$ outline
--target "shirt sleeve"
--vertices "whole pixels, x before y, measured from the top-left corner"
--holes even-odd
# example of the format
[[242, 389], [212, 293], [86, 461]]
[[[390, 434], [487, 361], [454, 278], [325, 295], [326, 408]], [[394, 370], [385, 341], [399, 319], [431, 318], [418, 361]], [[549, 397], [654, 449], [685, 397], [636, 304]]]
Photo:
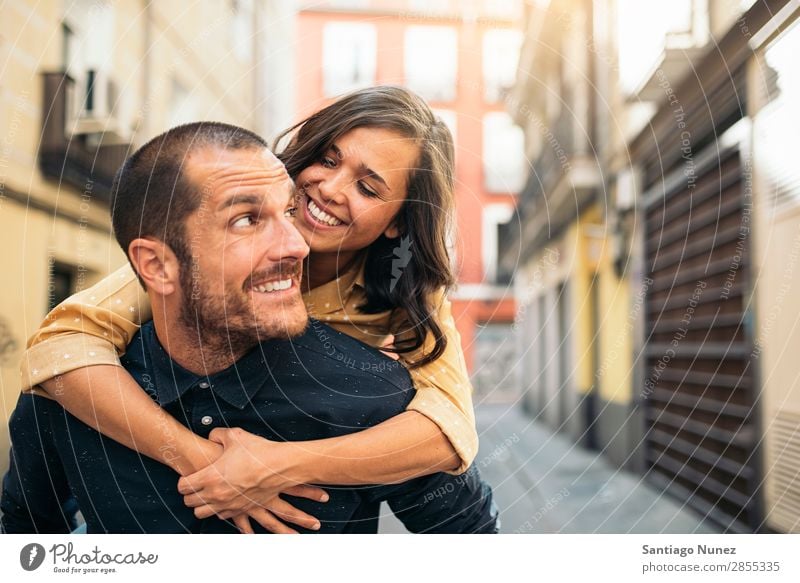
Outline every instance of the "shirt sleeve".
[[[444, 335], [447, 339], [447, 346], [443, 354], [433, 362], [417, 368], [409, 368], [417, 393], [407, 409], [421, 413], [436, 423], [449, 440], [460, 458], [461, 464], [459, 468], [451, 473], [458, 474], [465, 472], [475, 459], [478, 449], [478, 438], [472, 400], [472, 387], [467, 370], [461, 345], [461, 339], [455, 324], [449, 300], [441, 293], [433, 300], [438, 307], [436, 317]], [[404, 362], [411, 363], [432, 349], [434, 341], [430, 334], [423, 347], [413, 352], [399, 355]], [[392, 330], [402, 330], [402, 325], [399, 321], [392, 324]]]
[[10, 435], [12, 444], [9, 470], [4, 478], [0, 507], [2, 511], [1, 530], [5, 533], [38, 533], [65, 534], [71, 532], [76, 525], [74, 504], [70, 505], [71, 496], [64, 470], [57, 453], [47, 410], [54, 403], [33, 395], [21, 395], [9, 422]]
[[28, 347], [21, 360], [21, 380], [23, 391], [30, 391], [38, 384], [62, 374], [84, 367], [104, 364], [119, 365], [119, 355], [124, 354], [127, 345], [142, 323], [152, 318], [148, 296], [140, 284], [130, 265], [126, 265], [91, 287], [73, 295], [54, 308], [28, 342]]
[[367, 490], [367, 495], [371, 499], [380, 501], [385, 500], [393, 512], [411, 533], [450, 534], [494, 534], [499, 532], [499, 513], [490, 487], [482, 480], [478, 470], [475, 466], [471, 466], [467, 471], [457, 476], [445, 473], [439, 473], [419, 478], [397, 485], [376, 486]]

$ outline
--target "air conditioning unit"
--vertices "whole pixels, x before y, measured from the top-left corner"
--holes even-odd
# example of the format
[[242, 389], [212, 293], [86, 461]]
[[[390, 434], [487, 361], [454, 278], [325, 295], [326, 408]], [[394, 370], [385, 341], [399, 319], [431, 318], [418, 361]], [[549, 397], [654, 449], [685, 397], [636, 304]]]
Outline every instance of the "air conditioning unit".
[[74, 102], [71, 108], [73, 112], [72, 118], [67, 120], [67, 135], [75, 136], [86, 135], [92, 140], [105, 146], [131, 143], [134, 125], [128, 104], [130, 100], [119, 91], [118, 85], [107, 72], [96, 70], [88, 70], [81, 80], [77, 82], [73, 96]]

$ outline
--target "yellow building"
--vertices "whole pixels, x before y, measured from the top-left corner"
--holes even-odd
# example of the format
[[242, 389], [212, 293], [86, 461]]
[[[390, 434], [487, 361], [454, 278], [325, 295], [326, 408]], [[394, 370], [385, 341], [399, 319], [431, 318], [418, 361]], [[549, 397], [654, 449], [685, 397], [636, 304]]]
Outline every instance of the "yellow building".
[[150, 138], [176, 124], [203, 119], [230, 122], [272, 137], [291, 121], [291, 15], [290, 3], [258, 0], [173, 2], [107, 1], [34, 2], [11, 0], [4, 2], [0, 31], [0, 231], [4, 249], [0, 257], [3, 280], [0, 296], [0, 468], [7, 467], [8, 440], [6, 422], [15, 405], [19, 389], [18, 361], [28, 336], [37, 327], [50, 307], [74, 291], [83, 289], [126, 261], [110, 230], [109, 192], [114, 173], [127, 154]]

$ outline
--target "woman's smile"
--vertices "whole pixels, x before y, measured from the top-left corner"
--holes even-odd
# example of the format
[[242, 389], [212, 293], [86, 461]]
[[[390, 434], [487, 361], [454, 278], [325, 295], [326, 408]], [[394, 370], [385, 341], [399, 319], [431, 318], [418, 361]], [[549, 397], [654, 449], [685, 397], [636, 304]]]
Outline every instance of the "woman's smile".
[[305, 199], [303, 207], [309, 223], [318, 225], [321, 227], [338, 227], [346, 224], [345, 222], [331, 213], [324, 210], [306, 193], [304, 192]]

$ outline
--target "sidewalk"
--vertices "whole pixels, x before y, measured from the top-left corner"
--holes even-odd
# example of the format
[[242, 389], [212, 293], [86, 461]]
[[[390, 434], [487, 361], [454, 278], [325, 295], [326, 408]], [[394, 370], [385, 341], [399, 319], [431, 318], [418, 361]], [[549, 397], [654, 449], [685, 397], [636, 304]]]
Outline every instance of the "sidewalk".
[[[672, 498], [649, 485], [640, 476], [615, 468], [596, 452], [586, 451], [561, 434], [556, 434], [512, 405], [488, 405], [477, 408], [477, 418], [481, 447], [475, 462], [487, 482], [492, 485], [497, 503], [501, 510], [502, 533], [716, 533], [721, 531]], [[406, 532], [385, 506], [381, 521], [381, 532]]]

